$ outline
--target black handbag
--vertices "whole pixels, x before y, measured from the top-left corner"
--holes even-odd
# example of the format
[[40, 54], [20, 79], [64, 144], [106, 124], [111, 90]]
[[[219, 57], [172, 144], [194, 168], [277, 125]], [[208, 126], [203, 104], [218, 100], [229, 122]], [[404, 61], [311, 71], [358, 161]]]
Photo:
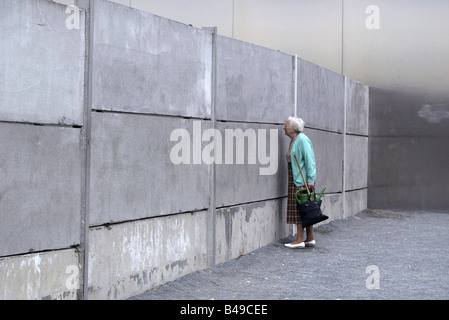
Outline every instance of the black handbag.
[[327, 219], [328, 219], [328, 216], [324, 215], [320, 207], [322, 202], [320, 196], [319, 200], [313, 199], [310, 191], [308, 187], [307, 182], [305, 179], [297, 158], [296, 153], [294, 156], [299, 168], [306, 188], [308, 197], [307, 201], [303, 202], [302, 203], [298, 201], [299, 213], [301, 214], [303, 227], [307, 227], [318, 223]]

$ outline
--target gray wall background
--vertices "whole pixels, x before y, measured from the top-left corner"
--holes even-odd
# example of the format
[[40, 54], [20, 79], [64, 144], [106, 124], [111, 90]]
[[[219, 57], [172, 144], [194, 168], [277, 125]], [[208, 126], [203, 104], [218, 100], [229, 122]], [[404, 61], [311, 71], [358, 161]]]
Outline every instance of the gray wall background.
[[[194, 0], [187, 1], [177, 0], [110, 0], [141, 10], [199, 27], [206, 26], [217, 26], [219, 34], [291, 54], [297, 54], [304, 59], [374, 87], [403, 89], [407, 88], [435, 90], [445, 94], [449, 88], [449, 62], [447, 58], [449, 51], [449, 39], [446, 32], [449, 28], [449, 21], [446, 17], [449, 7], [449, 2], [445, 0], [424, 1], [420, 0], [322, 0], [318, 1], [300, 0]], [[372, 6], [375, 6], [378, 14], [374, 14]], [[374, 22], [378, 22], [377, 28], [372, 28]]]
[[[317, 187], [327, 187], [323, 208], [332, 220], [349, 216], [367, 208], [369, 91], [366, 85], [291, 55], [226, 37], [103, 0], [96, 0], [93, 5], [80, 0], [80, 29], [66, 29], [66, 5], [42, 0], [3, 0], [1, 4], [0, 131], [5, 138], [0, 140], [0, 254], [2, 298], [33, 298], [125, 298], [199, 269], [228, 261], [290, 234], [292, 230], [285, 224], [286, 178], [287, 173], [285, 155], [289, 142], [281, 130], [288, 116], [296, 114], [306, 121], [306, 133], [314, 143], [318, 170]], [[209, 164], [174, 165], [169, 158], [170, 150], [176, 143], [169, 140], [174, 129], [184, 128], [193, 136], [193, 125], [199, 121], [202, 129], [215, 128], [224, 136], [224, 129], [278, 129], [278, 168], [275, 175], [259, 175], [259, 164]], [[79, 286], [72, 289], [64, 281], [68, 263], [79, 267]], [[43, 281], [54, 283], [43, 288]]]
[[449, 97], [424, 90], [397, 90], [374, 88], [370, 88], [370, 143], [369, 160], [370, 164], [369, 177], [369, 208], [421, 210], [430, 210], [447, 213], [449, 208], [449, 201], [447, 197], [449, 190], [447, 179], [449, 175], [449, 150], [447, 146], [449, 142]]
[[[444, 201], [447, 188], [447, 163], [449, 155], [445, 148], [440, 148], [448, 143], [449, 128], [447, 124], [449, 81], [449, 38], [446, 33], [449, 28], [449, 0], [422, 1], [418, 0], [317, 0], [192, 0], [187, 2], [176, 0], [111, 0], [195, 26], [212, 25], [217, 26], [219, 34], [293, 54], [297, 54], [302, 58], [372, 87], [370, 146], [370, 182], [369, 203], [371, 208], [420, 209], [448, 211], [449, 201]], [[418, 114], [422, 107], [422, 113], [434, 113], [430, 117], [442, 115], [441, 122], [429, 122]], [[421, 196], [424, 189], [438, 195], [429, 201]], [[373, 22], [378, 22], [375, 28]]]

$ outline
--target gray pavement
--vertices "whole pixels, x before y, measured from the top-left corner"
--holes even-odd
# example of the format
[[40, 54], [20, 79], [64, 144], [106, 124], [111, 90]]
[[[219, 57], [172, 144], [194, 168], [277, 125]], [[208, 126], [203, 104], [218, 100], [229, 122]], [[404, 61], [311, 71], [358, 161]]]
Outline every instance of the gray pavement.
[[424, 300], [449, 299], [449, 214], [445, 213], [366, 210], [354, 216], [343, 220], [334, 221], [316, 228], [315, 237], [317, 244], [315, 248], [295, 249], [285, 248], [283, 244], [294, 239], [284, 239], [227, 263], [208, 269], [196, 272], [132, 298], [136, 300], [234, 300], [251, 300], [354, 299], [366, 300], [371, 299], [413, 299]]

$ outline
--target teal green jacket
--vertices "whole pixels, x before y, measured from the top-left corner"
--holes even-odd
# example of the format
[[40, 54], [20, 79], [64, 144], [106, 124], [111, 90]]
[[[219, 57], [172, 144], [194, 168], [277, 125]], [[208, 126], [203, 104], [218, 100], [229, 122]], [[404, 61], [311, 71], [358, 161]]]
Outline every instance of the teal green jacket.
[[291, 156], [291, 161], [293, 177], [294, 182], [296, 186], [303, 186], [304, 184], [303, 180], [294, 155], [296, 155], [307, 183], [314, 183], [316, 179], [316, 170], [315, 157], [312, 143], [308, 137], [304, 133], [300, 133], [296, 139], [292, 147]]

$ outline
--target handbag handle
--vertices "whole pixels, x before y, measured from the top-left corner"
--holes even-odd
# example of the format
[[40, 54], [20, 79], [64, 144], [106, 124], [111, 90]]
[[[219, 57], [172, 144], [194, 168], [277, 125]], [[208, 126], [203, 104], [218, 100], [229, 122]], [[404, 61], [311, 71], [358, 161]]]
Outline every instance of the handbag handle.
[[300, 172], [304, 182], [305, 186], [306, 187], [309, 198], [311, 197], [311, 194], [306, 181], [304, 177], [303, 173], [299, 164], [298, 158], [297, 157], [295, 153], [294, 156], [298, 165]]

